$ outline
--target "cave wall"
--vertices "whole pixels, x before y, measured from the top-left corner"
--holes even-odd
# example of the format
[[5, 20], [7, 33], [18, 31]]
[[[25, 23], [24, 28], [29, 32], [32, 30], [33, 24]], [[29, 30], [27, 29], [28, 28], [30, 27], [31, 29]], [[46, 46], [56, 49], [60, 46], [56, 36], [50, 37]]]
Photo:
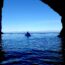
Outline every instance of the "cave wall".
[[2, 25], [2, 12], [3, 4], [3, 0], [0, 0], [0, 40], [1, 38], [1, 34], [2, 32], [1, 33]]
[[64, 33], [65, 25], [64, 27], [65, 15], [65, 8], [64, 10], [65, 1], [63, 0], [41, 0], [41, 1], [51, 7], [54, 11], [58, 13], [61, 17], [62, 29], [59, 35], [59, 37], [65, 37], [64, 35], [65, 31]]

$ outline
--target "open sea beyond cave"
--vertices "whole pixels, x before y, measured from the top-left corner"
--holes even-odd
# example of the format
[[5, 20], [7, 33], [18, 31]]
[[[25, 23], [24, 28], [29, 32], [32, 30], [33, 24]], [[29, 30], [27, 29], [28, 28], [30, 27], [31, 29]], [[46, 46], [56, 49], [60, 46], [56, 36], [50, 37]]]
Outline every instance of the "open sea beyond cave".
[[61, 63], [63, 62], [61, 50], [62, 49], [61, 46], [61, 39], [56, 36], [60, 33], [56, 32], [48, 32], [46, 33], [31, 33], [31, 37], [29, 38], [25, 37], [25, 33], [10, 33], [2, 34], [2, 49], [0, 49], [4, 51], [3, 52], [1, 55], [1, 59], [2, 57], [0, 64], [3, 65], [63, 65]]

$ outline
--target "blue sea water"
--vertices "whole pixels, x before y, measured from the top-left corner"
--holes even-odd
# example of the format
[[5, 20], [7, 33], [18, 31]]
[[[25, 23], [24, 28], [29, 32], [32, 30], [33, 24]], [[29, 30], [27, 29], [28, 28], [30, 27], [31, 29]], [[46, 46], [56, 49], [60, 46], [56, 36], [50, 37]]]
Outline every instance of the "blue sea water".
[[62, 50], [61, 45], [61, 39], [58, 37], [57, 37], [59, 33], [57, 32], [49, 32], [45, 33], [31, 33], [31, 37], [29, 38], [25, 37], [25, 33], [7, 33], [2, 35], [2, 49], [4, 52], [4, 58], [1, 62], [1, 64], [6, 65], [54, 65], [58, 64], [56, 65], [61, 65], [62, 61], [62, 57], [61, 48]]

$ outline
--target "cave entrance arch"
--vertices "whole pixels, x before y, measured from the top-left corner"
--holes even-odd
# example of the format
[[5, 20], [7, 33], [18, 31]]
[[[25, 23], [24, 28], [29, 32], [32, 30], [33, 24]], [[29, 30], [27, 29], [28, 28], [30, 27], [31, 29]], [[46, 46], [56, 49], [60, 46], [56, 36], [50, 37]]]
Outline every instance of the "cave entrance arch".
[[[61, 20], [62, 24], [62, 29], [60, 33], [60, 36], [64, 37], [62, 36], [64, 36], [63, 32], [64, 34], [64, 17], [65, 19], [64, 14], [64, 0], [40, 0], [43, 2], [47, 4], [54, 10], [62, 17], [62, 22]], [[1, 26], [2, 14], [3, 2], [5, 0], [0, 0], [0, 39], [1, 37], [1, 32], [2, 34], [1, 30], [2, 26]]]

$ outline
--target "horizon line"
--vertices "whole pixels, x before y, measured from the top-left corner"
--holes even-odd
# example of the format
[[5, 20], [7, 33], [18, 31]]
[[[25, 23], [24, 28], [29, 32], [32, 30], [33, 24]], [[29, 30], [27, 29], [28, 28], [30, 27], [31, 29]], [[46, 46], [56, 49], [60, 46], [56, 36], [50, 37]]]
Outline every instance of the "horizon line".
[[[26, 32], [35, 33], [53, 33], [51, 32], [57, 33], [61, 33], [58, 31], [46, 31], [40, 32], [36, 31], [38, 32], [32, 32], [28, 31]], [[25, 32], [2, 32], [3, 34], [8, 33], [27, 33]]]

